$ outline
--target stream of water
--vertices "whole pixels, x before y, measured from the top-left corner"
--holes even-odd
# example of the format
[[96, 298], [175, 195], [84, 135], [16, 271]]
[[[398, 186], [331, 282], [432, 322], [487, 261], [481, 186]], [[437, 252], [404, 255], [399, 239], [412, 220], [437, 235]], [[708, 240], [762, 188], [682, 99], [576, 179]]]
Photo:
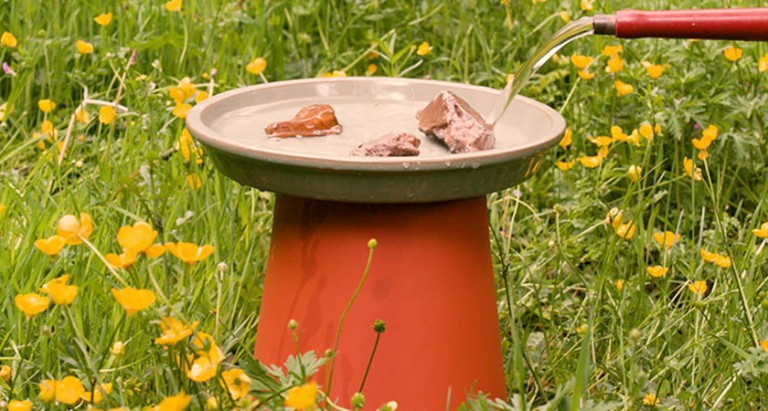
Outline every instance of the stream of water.
[[494, 127], [498, 119], [502, 116], [513, 99], [518, 95], [522, 88], [534, 73], [557, 52], [563, 47], [569, 43], [577, 39], [594, 33], [594, 20], [591, 18], [582, 18], [568, 24], [555, 34], [540, 48], [536, 52], [533, 57], [524, 63], [512, 77], [504, 89], [490, 113], [486, 118], [486, 122]]

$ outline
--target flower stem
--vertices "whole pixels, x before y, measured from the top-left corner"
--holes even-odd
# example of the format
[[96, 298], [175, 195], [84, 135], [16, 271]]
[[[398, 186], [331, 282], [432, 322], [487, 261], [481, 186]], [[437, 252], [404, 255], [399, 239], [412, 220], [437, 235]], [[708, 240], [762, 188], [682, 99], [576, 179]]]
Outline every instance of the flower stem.
[[336, 359], [337, 350], [344, 321], [351, 307], [361, 290], [369, 273], [372, 260], [375, 248], [375, 245], [371, 247], [369, 241], [369, 253], [363, 274], [353, 294], [347, 304], [340, 317], [335, 337], [335, 339], [332, 351], [333, 355], [329, 369], [327, 381], [327, 387], [328, 391], [327, 396], [330, 397], [331, 386]]
[[373, 360], [381, 335], [381, 333], [377, 333], [373, 348], [367, 365], [365, 371], [360, 387], [358, 391], [362, 393]]

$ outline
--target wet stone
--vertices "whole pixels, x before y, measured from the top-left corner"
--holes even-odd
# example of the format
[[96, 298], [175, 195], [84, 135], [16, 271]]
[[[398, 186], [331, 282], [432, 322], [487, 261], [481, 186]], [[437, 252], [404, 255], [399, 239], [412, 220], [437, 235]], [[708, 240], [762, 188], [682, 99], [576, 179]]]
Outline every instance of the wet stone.
[[444, 91], [439, 94], [425, 107], [417, 112], [416, 117], [419, 123], [419, 129], [427, 135], [435, 138], [445, 144], [451, 153], [465, 153], [486, 150], [494, 147], [495, 139], [492, 127], [484, 121], [483, 117], [464, 100], [450, 91]]
[[380, 137], [362, 144], [350, 152], [350, 156], [392, 157], [407, 156], [418, 156], [421, 140], [417, 137], [411, 134], [403, 132], [404, 133], [389, 133]]
[[330, 105], [324, 104], [316, 104], [304, 107], [290, 120], [272, 123], [265, 128], [265, 131], [269, 137], [277, 137], [281, 138], [292, 137], [311, 137], [322, 136], [341, 133], [343, 128], [338, 122], [333, 109]]

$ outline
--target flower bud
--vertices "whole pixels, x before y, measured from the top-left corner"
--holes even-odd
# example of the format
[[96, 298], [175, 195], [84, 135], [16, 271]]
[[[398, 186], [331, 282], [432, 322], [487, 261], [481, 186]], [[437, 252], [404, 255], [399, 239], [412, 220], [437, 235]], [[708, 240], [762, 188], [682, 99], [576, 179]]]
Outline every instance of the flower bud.
[[351, 399], [351, 404], [354, 410], [362, 409], [365, 405], [365, 399], [364, 395], [360, 392], [358, 392], [353, 395]]
[[382, 320], [376, 320], [375, 322], [374, 320], [373, 330], [377, 333], [381, 333], [385, 332], [386, 328], [386, 323]]

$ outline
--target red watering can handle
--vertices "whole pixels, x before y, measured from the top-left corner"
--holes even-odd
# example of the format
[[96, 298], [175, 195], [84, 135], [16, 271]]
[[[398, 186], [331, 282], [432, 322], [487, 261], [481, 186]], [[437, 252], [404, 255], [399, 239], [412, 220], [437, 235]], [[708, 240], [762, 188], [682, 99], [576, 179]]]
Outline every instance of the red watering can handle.
[[614, 35], [619, 38], [639, 38], [646, 37], [733, 40], [768, 41], [768, 7], [763, 8], [751, 8], [651, 11], [623, 10], [617, 12], [613, 15], [594, 15], [594, 26], [595, 34]]

